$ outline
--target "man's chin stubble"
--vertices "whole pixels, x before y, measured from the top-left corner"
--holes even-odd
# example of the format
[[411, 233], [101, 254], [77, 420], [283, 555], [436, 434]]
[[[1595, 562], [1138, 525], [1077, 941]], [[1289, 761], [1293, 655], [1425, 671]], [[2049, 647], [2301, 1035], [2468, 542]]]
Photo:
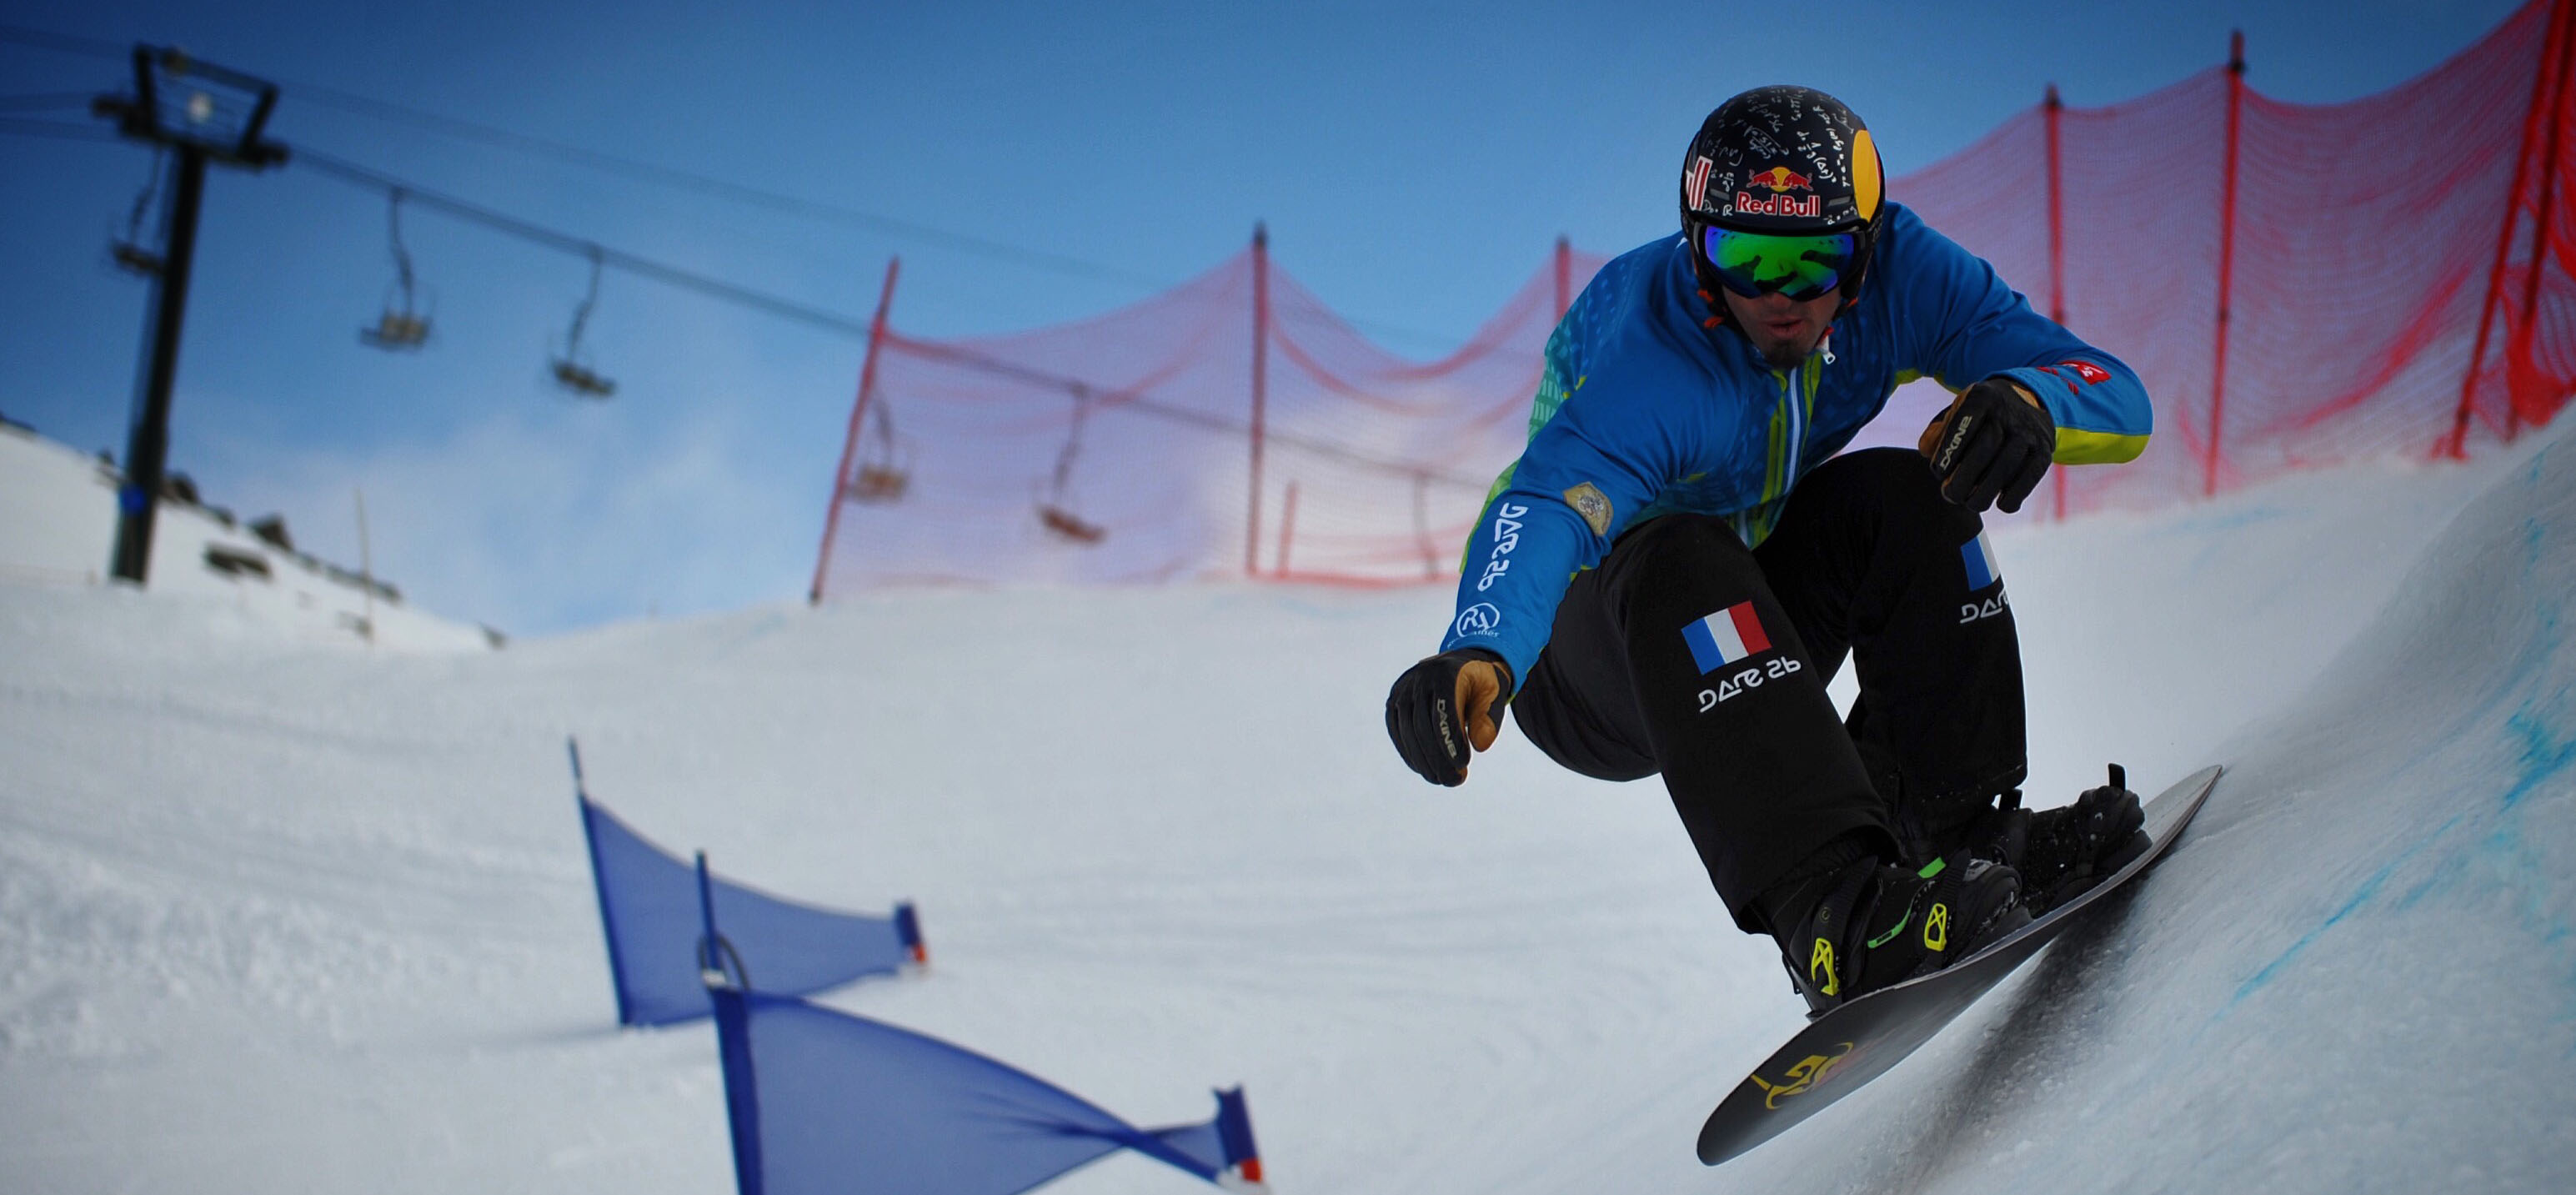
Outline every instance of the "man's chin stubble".
[[1776, 342], [1761, 348], [1766, 363], [1776, 370], [1790, 370], [1801, 366], [1810, 352], [1793, 342]]

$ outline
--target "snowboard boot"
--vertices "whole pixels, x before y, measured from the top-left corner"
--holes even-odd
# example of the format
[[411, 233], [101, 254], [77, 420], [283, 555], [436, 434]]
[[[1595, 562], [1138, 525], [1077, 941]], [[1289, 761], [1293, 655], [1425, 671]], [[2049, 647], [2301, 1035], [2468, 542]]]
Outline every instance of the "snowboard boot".
[[1854, 743], [1873, 785], [1886, 802], [1902, 860], [1919, 867], [1940, 859], [1953, 866], [1969, 855], [2017, 867], [2031, 814], [2020, 808], [2021, 791], [2014, 787], [2024, 772], [2019, 765], [1990, 779], [1992, 786], [1981, 791], [1974, 785], [1937, 792], [1908, 784], [1890, 749], [1872, 740], [1858, 739]]
[[2088, 890], [2146, 852], [2153, 844], [2143, 829], [2144, 817], [2139, 796], [2125, 788], [2125, 770], [2112, 764], [2108, 784], [2082, 793], [2071, 805], [2029, 813], [2026, 841], [2014, 862], [2022, 877], [2025, 903], [2037, 917]]
[[1887, 864], [1848, 838], [1828, 845], [1793, 877], [1771, 888], [1757, 903], [1783, 952], [1783, 961], [1814, 1018], [1856, 997], [1938, 970], [2030, 922], [2032, 916], [2019, 905], [2020, 880], [2011, 866], [1966, 855], [1954, 862], [1939, 859], [1919, 869]]
[[[1934, 840], [1935, 857], [1955, 864], [1968, 857], [2000, 863], [2021, 872], [2035, 814], [2021, 807], [2021, 792], [2009, 788], [1993, 799], [1993, 806]], [[2031, 881], [2023, 874], [2024, 904], [2028, 903]]]

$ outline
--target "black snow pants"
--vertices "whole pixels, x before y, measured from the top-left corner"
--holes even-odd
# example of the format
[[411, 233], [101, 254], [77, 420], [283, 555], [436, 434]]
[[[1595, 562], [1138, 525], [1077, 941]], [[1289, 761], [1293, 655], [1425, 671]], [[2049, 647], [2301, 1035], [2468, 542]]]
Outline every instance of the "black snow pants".
[[[1796, 486], [1771, 535], [1749, 551], [1725, 518], [1683, 514], [1652, 519], [1622, 534], [1600, 566], [1577, 576], [1555, 615], [1551, 639], [1511, 702], [1521, 731], [1560, 765], [1597, 779], [1632, 780], [1659, 773], [1718, 893], [1746, 931], [1761, 933], [1754, 898], [1819, 847], [1846, 834], [1866, 835], [1884, 858], [1906, 857], [2022, 780], [2026, 765], [2023, 685], [2015, 627], [1975, 513], [1943, 501], [1922, 455], [1896, 447], [1857, 452], [1821, 464]], [[1847, 720], [1836, 713], [1826, 687], [1849, 654], [1860, 692]]]

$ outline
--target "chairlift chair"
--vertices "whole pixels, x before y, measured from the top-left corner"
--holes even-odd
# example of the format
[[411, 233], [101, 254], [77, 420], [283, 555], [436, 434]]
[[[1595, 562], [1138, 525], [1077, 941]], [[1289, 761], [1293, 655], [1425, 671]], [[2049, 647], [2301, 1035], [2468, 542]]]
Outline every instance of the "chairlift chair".
[[427, 317], [405, 313], [390, 306], [381, 314], [377, 326], [360, 328], [358, 335], [364, 345], [388, 351], [416, 351], [424, 345], [429, 333], [429, 322]]
[[423, 347], [429, 335], [430, 317], [415, 308], [413, 265], [400, 237], [399, 214], [405, 192], [396, 189], [390, 192], [388, 221], [390, 250], [397, 267], [397, 279], [388, 289], [385, 306], [376, 325], [361, 328], [358, 334], [362, 344], [387, 351], [412, 351]]
[[1072, 507], [1067, 497], [1073, 465], [1079, 453], [1082, 433], [1091, 409], [1091, 395], [1088, 387], [1077, 384], [1073, 388], [1074, 411], [1067, 437], [1055, 464], [1047, 496], [1036, 505], [1041, 527], [1060, 538], [1079, 546], [1095, 546], [1106, 537], [1107, 528], [1082, 518]]
[[1085, 546], [1096, 545], [1105, 538], [1106, 529], [1098, 524], [1088, 522], [1069, 511], [1055, 506], [1041, 504], [1038, 513], [1043, 526], [1049, 531], [1071, 542]]
[[550, 359], [550, 372], [559, 386], [576, 396], [595, 399], [606, 399], [615, 393], [616, 383], [593, 370], [585, 362], [580, 343], [588, 319], [597, 299], [604, 253], [594, 244], [589, 249], [591, 272], [588, 292], [577, 308], [566, 339], [564, 352]]
[[579, 397], [603, 399], [613, 396], [616, 386], [615, 382], [569, 359], [557, 358], [551, 362], [551, 374], [560, 386]]
[[908, 489], [911, 472], [911, 445], [907, 442], [899, 443], [893, 432], [886, 402], [880, 397], [874, 404], [874, 433], [868, 457], [862, 461], [848, 492], [857, 501], [874, 504], [899, 502]]
[[871, 462], [862, 464], [850, 488], [851, 496], [858, 501], [870, 503], [890, 503], [900, 501], [908, 489], [910, 473], [902, 467]]
[[111, 239], [110, 258], [120, 269], [139, 277], [157, 277], [163, 271], [164, 261], [160, 256], [136, 243], [120, 239]]

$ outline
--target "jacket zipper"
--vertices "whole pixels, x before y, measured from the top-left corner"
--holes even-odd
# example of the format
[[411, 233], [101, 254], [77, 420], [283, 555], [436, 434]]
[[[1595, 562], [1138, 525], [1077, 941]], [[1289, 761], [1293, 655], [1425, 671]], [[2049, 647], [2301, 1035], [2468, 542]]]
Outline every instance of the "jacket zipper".
[[1800, 400], [1807, 372], [1814, 362], [1801, 363], [1795, 374], [1775, 370], [1774, 374], [1781, 384], [1783, 402], [1787, 413], [1787, 453], [1780, 494], [1784, 497], [1795, 484], [1800, 474], [1799, 469], [1807, 427], [1803, 404]]

